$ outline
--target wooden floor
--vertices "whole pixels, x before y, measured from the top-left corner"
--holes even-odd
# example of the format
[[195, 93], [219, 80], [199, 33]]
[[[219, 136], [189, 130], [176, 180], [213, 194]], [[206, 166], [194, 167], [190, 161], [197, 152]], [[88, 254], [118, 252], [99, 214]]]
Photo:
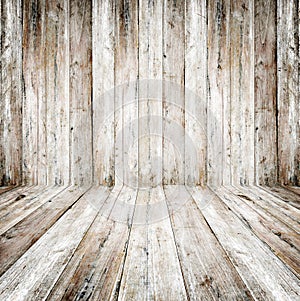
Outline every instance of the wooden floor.
[[278, 187], [271, 188], [259, 187], [222, 187], [213, 192], [208, 188], [177, 186], [158, 187], [148, 190], [135, 190], [129, 187], [114, 187], [111, 191], [103, 187], [51, 187], [31, 186], [2, 190], [0, 197], [0, 300], [230, 300], [300, 300], [300, 258], [299, 254], [300, 246], [299, 228], [300, 216], [300, 203], [299, 188], [289, 189]]

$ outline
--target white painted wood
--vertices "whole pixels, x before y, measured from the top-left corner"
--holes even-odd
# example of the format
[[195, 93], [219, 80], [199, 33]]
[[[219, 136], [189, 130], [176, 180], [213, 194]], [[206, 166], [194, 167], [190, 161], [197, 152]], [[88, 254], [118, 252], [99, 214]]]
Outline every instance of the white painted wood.
[[94, 184], [102, 185], [113, 186], [115, 181], [115, 170], [114, 147], [115, 128], [114, 85], [114, 78], [115, 74], [114, 63], [115, 39], [114, 41], [115, 13], [115, 1], [101, 1], [93, 0], [93, 29], [93, 94], [93, 144]]
[[66, 186], [53, 186], [48, 189], [42, 189], [40, 193], [39, 192], [35, 193], [34, 197], [29, 198], [25, 198], [18, 202], [13, 204], [11, 206], [4, 208], [7, 210], [0, 210], [0, 235], [8, 230], [19, 222], [25, 218], [41, 206], [47, 202], [51, 202], [55, 197], [66, 189]]
[[186, 1], [185, 6], [185, 157], [184, 161], [185, 173], [185, 183], [188, 185], [204, 185], [206, 182], [206, 174], [207, 124], [206, 120], [207, 76], [207, 26], [206, 22], [207, 14], [207, 5], [206, 1], [197, 0], [195, 1]]
[[70, 166], [69, 157], [69, 143], [70, 139], [69, 114], [69, 28], [69, 2], [66, 0], [61, 0], [57, 1], [46, 1], [45, 42], [45, 69], [46, 111], [46, 131], [47, 147], [46, 151], [47, 179], [47, 184], [50, 185], [56, 184], [61, 185], [67, 185], [69, 182], [69, 170]]
[[[173, 234], [168, 214], [166, 202], [162, 186], [145, 190], [139, 190], [137, 198], [135, 212], [133, 218], [133, 226], [131, 230], [120, 290], [119, 296], [118, 300], [187, 300], [184, 284], [177, 255]], [[159, 215], [161, 211], [165, 212], [166, 216], [160, 217]], [[160, 211], [152, 210], [159, 205]]]
[[[96, 209], [88, 203], [87, 199], [83, 196], [42, 238], [19, 259], [13, 267], [2, 276], [0, 288], [0, 295], [2, 299], [9, 300], [31, 300], [33, 294], [37, 298], [42, 299], [46, 296], [54, 281], [63, 270], [83, 237], [88, 230], [97, 213]], [[52, 248], [49, 249], [49, 242], [51, 241]]]
[[185, 31], [184, 33], [185, 1], [181, 0], [179, 1], [164, 1], [163, 16], [163, 81], [164, 79], [163, 88], [163, 184], [184, 184], [185, 177], [184, 173], [185, 145], [184, 141], [185, 121], [184, 106], [185, 108], [184, 95], [184, 82], [185, 78], [184, 73]]
[[116, 29], [115, 33], [116, 37], [115, 50], [115, 82], [116, 88], [115, 93], [115, 123], [116, 121], [115, 130], [116, 139], [115, 144], [115, 164], [116, 168], [115, 173], [116, 182], [120, 182], [133, 187], [137, 187], [138, 181], [138, 81], [137, 83], [138, 75], [138, 7], [137, 2], [132, 2], [126, 1], [116, 3]]
[[91, 116], [92, 98], [92, 67], [91, 63], [92, 57], [92, 29], [91, 24], [92, 12], [91, 1], [86, 0], [82, 1], [77, 0], [75, 1], [70, 1], [70, 79], [70, 134], [70, 156], [71, 164], [70, 171], [71, 183], [77, 185], [91, 185], [93, 174], [92, 155], [92, 120]]
[[138, 112], [139, 122], [138, 126], [139, 136], [138, 146], [139, 166], [139, 187], [154, 187], [161, 184], [162, 180], [162, 70], [163, 44], [162, 46], [163, 38], [163, 0], [153, 0], [149, 1], [143, 0], [139, 2], [139, 105]]
[[[231, 260], [233, 264], [255, 299], [263, 299], [267, 298], [272, 299], [293, 300], [298, 298], [299, 293], [299, 280], [271, 251], [265, 244], [256, 237], [254, 233], [227, 208], [214, 194], [207, 189], [193, 187], [191, 189], [193, 197], [202, 209], [202, 212], [207, 222]], [[208, 204], [204, 209], [202, 205], [205, 199], [208, 199]]]

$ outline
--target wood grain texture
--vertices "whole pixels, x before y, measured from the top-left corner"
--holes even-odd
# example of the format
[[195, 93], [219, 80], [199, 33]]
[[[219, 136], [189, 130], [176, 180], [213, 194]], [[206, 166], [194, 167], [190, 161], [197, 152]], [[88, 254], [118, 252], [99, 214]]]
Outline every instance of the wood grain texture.
[[70, 178], [72, 184], [84, 185], [91, 184], [93, 176], [92, 151], [92, 60], [92, 28], [91, 24], [92, 12], [92, 2], [88, 0], [81, 1], [77, 0], [75, 1], [70, 1], [70, 92], [70, 158], [71, 162], [70, 167]]
[[114, 124], [115, 120], [114, 93], [114, 83], [115, 71], [114, 67], [115, 41], [114, 37], [115, 25], [115, 1], [102, 1], [94, 0], [93, 3], [93, 147], [94, 183], [109, 186], [113, 186], [115, 181], [115, 160], [114, 156], [115, 130]]
[[[290, 300], [297, 299], [299, 295], [299, 280], [271, 251], [267, 246], [254, 235], [249, 226], [244, 224], [219, 198], [215, 197], [212, 191], [210, 196], [207, 190], [195, 187], [191, 189], [193, 197], [200, 207], [204, 217], [241, 277], [254, 298], [259, 300], [270, 299], [285, 299]], [[203, 208], [202, 204], [207, 202], [210, 205]], [[272, 262], [272, 272], [270, 269], [269, 263]]]
[[299, 1], [277, 1], [277, 64], [278, 86], [277, 96], [278, 124], [278, 146], [279, 182], [284, 185], [291, 185], [300, 186], [300, 120], [299, 81], [299, 68], [300, 64], [299, 57]]
[[273, 185], [277, 180], [277, 141], [276, 118], [276, 87], [277, 83], [276, 68], [276, 1], [261, 0], [255, 2], [255, 15], [254, 19], [255, 25], [255, 88], [255, 113], [254, 117], [255, 135], [255, 165], [256, 183], [264, 185]]
[[[248, 290], [211, 230], [191, 196], [184, 186], [179, 187], [174, 191], [174, 187], [165, 186], [166, 197], [170, 212], [174, 212], [170, 217], [171, 221], [183, 274], [188, 296], [188, 300], [228, 300], [232, 299], [253, 300], [251, 294]], [[183, 206], [176, 211], [172, 210], [172, 206], [177, 202], [183, 202]], [[186, 198], [185, 202], [182, 201]]]
[[207, 45], [208, 49], [207, 66], [208, 70], [207, 79], [207, 91], [208, 95], [207, 104], [207, 138], [208, 142], [207, 149], [207, 181], [210, 186], [219, 186], [223, 183], [231, 183], [231, 174], [230, 169], [231, 163], [230, 134], [230, 12], [230, 0], [219, 0], [217, 1], [208, 1], [208, 20]]
[[177, 1], [164, 1], [163, 16], [163, 96], [163, 184], [184, 184], [185, 178], [184, 172], [185, 146], [184, 140], [185, 134], [185, 112], [184, 91], [185, 75], [184, 70], [185, 66], [184, 62], [185, 44], [185, 0]]
[[0, 152], [0, 186], [17, 185], [22, 184], [22, 93], [22, 4], [20, 0], [15, 0], [11, 1], [2, 1], [1, 6], [1, 24], [0, 28], [1, 42], [0, 62], [1, 66], [0, 73], [1, 78], [0, 87]]
[[[231, 1], [230, 36], [230, 130], [231, 178], [231, 182], [243, 185], [254, 184], [254, 89], [254, 10], [253, 1]], [[223, 132], [223, 142], [227, 134]]]
[[138, 81], [138, 5], [137, 1], [118, 1], [116, 4], [116, 20], [115, 78], [116, 91], [115, 100], [115, 129], [116, 133], [115, 152], [115, 173], [116, 181], [122, 182], [127, 185], [137, 187], [138, 181]]
[[45, 51], [45, 89], [47, 105], [46, 133], [47, 145], [46, 154], [47, 164], [47, 184], [51, 185], [55, 184], [60, 185], [65, 185], [69, 183], [69, 128], [69, 1], [65, 0], [57, 1], [46, 1]]
[[163, 0], [153, 0], [149, 1], [141, 0], [139, 3], [139, 107], [138, 112], [139, 122], [138, 126], [139, 136], [139, 187], [154, 187], [161, 184], [162, 180], [162, 83], [163, 31]]
[[207, 147], [207, 115], [206, 117], [207, 76], [207, 1], [198, 0], [194, 1], [187, 0], [185, 4], [185, 161], [185, 184], [190, 185], [205, 185], [207, 173], [206, 167]]

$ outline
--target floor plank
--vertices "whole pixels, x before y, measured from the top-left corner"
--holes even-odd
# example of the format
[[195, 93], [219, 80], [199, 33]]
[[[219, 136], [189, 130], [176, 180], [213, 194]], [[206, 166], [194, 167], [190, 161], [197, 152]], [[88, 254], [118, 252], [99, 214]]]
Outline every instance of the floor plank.
[[[189, 300], [253, 300], [249, 292], [216, 238], [207, 224], [196, 204], [189, 193], [184, 186], [177, 186], [175, 187], [165, 186], [166, 197], [168, 205], [171, 210], [175, 202], [177, 208], [171, 216], [171, 220], [183, 273], [187, 289]], [[180, 202], [183, 204], [179, 209], [178, 205]]]
[[19, 200], [13, 203], [9, 206], [0, 209], [0, 235], [2, 234], [33, 212], [38, 208], [49, 201], [61, 192], [65, 190], [68, 186], [53, 186], [46, 189], [42, 188], [41, 192], [38, 192], [34, 195], [30, 197], [26, 197]]
[[251, 230], [243, 224], [227, 206], [207, 188], [206, 189], [198, 188], [192, 188], [192, 196], [201, 207], [204, 199], [208, 199], [205, 207], [201, 210], [206, 220], [245, 283], [256, 300], [295, 300], [299, 299], [300, 291], [300, 281], [269, 249], [263, 242], [259, 240]]
[[299, 210], [283, 201], [280, 199], [273, 196], [270, 197], [263, 189], [263, 191], [259, 188], [255, 186], [238, 186], [235, 190], [236, 195], [240, 197], [250, 206], [258, 210], [262, 209], [273, 216], [273, 218], [277, 219], [288, 226], [292, 229], [299, 234], [300, 230], [299, 219], [300, 221], [300, 214]]
[[287, 202], [298, 209], [300, 209], [300, 197], [294, 193], [284, 188], [277, 185], [278, 186], [270, 187], [262, 186], [260, 187], [269, 193]]
[[298, 195], [300, 195], [300, 187], [294, 186], [284, 186], [284, 188], [289, 190], [293, 192]]
[[274, 218], [266, 211], [250, 206], [248, 201], [246, 204], [241, 197], [236, 195], [237, 191], [231, 187], [223, 187], [218, 189], [216, 193], [223, 201], [244, 223], [248, 227], [264, 242], [268, 245], [273, 252], [299, 277], [300, 275], [300, 239], [297, 233], [278, 220], [274, 221]]
[[64, 213], [70, 209], [87, 190], [87, 188], [71, 187], [43, 205], [36, 210], [14, 226], [5, 232], [0, 237], [0, 276], [19, 259], [18, 258], [24, 254], [49, 228], [57, 222]]
[[1, 196], [7, 192], [11, 192], [11, 191], [20, 187], [22, 186], [3, 186], [1, 187], [0, 188], [0, 194]]
[[[184, 284], [176, 251], [171, 225], [169, 219], [164, 193], [161, 186], [151, 189], [139, 190], [137, 198], [136, 207], [133, 220], [134, 223], [131, 232], [119, 295], [119, 300], [187, 300]], [[162, 211], [165, 215], [159, 216]]]
[[[5, 300], [32, 300], [32, 295], [37, 300], [43, 300], [52, 286], [54, 281], [64, 269], [76, 248], [88, 230], [96, 215], [98, 210], [88, 202], [89, 192], [83, 195], [87, 189], [77, 189], [71, 193], [73, 201], [78, 200], [57, 222], [51, 229], [44, 234], [42, 238], [27, 251], [14, 265], [14, 266], [3, 275], [0, 280], [0, 299]], [[102, 192], [104, 196], [106, 188], [102, 187]]]

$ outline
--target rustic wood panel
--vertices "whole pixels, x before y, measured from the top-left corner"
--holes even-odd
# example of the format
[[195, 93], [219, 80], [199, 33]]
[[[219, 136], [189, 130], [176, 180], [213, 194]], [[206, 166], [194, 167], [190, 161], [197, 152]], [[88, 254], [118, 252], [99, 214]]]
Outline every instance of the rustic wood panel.
[[185, 65], [184, 61], [185, 45], [185, 0], [177, 1], [164, 1], [163, 16], [163, 105], [163, 184], [184, 184], [185, 179], [184, 170], [185, 149], [184, 136], [185, 129], [184, 96], [184, 84], [185, 78], [184, 69]]
[[47, 162], [47, 184], [59, 184], [64, 185], [69, 183], [69, 91], [69, 1], [65, 0], [57, 1], [46, 1], [46, 12], [45, 45], [45, 84], [47, 107], [46, 112], [47, 116], [46, 120], [47, 142], [46, 156]]
[[300, 186], [300, 122], [299, 77], [299, 1], [289, 1], [283, 0], [277, 2], [277, 57], [278, 93], [277, 91], [278, 101], [277, 107], [278, 111], [278, 148], [279, 180], [282, 185], [291, 185]]
[[206, 114], [207, 74], [207, 10], [207, 5], [206, 1], [198, 0], [194, 1], [188, 0], [185, 5], [185, 158], [184, 162], [185, 166], [185, 183], [189, 185], [204, 185], [206, 182], [206, 158], [207, 138], [206, 133], [207, 129]]
[[20, 0], [14, 0], [12, 1], [2, 1], [1, 6], [1, 24], [0, 28], [1, 42], [0, 58], [1, 62], [0, 77], [1, 80], [0, 85], [0, 140], [0, 186], [15, 185], [21, 184], [22, 166], [22, 101], [22, 4]]
[[43, 64], [43, 58], [44, 52], [43, 43], [44, 13], [44, 8], [43, 3], [35, 0], [25, 0], [23, 6], [23, 65], [24, 87], [23, 112], [23, 180], [25, 184], [35, 184], [39, 183], [38, 175], [44, 171], [40, 164], [39, 147], [43, 148], [44, 137], [41, 132], [41, 145], [39, 145], [39, 130], [40, 120], [46, 116], [39, 116], [40, 110], [40, 102], [44, 92], [45, 84], [43, 81], [43, 77], [40, 79], [41, 71], [39, 70], [45, 71]]
[[258, 184], [273, 185], [277, 180], [277, 152], [276, 107], [276, 87], [277, 83], [276, 70], [276, 1], [262, 0], [260, 1], [255, 1], [255, 15], [254, 19], [255, 25], [255, 79], [255, 113], [254, 117], [255, 135], [255, 165], [256, 181]]
[[125, 0], [116, 3], [116, 19], [115, 70], [115, 83], [116, 87], [115, 96], [115, 129], [116, 133], [115, 152], [115, 174], [115, 181], [120, 181], [128, 185], [137, 187], [138, 181], [138, 81], [137, 83], [138, 75], [138, 6], [137, 1], [133, 1]]
[[115, 181], [114, 138], [115, 133], [114, 123], [115, 119], [114, 108], [114, 56], [115, 49], [114, 44], [115, 1], [103, 1], [93, 0], [93, 148], [94, 178], [94, 184], [103, 184], [109, 186], [113, 186]]
[[93, 175], [92, 162], [92, 81], [92, 31], [91, 21], [92, 5], [91, 1], [87, 0], [82, 1], [77, 0], [75, 1], [70, 1], [70, 92], [70, 131], [71, 135], [70, 140], [70, 171], [71, 183], [80, 185], [91, 184]]
[[163, 0], [153, 0], [149, 1], [141, 0], [139, 3], [139, 109], [138, 113], [139, 117], [139, 175], [139, 187], [152, 187], [161, 184], [162, 180], [162, 80], [162, 70], [163, 30], [162, 26], [163, 16]]
[[230, 126], [230, 12], [230, 0], [220, 0], [216, 1], [208, 1], [208, 30], [207, 34], [208, 60], [207, 64], [208, 68], [207, 81], [208, 79], [207, 88], [208, 97], [207, 110], [207, 137], [208, 141], [207, 150], [207, 169], [208, 175], [207, 180], [210, 185], [214, 186], [218, 186], [223, 183], [231, 183], [231, 177], [230, 169], [231, 163], [231, 154], [230, 143], [231, 139]]
[[[231, 177], [233, 183], [245, 185], [254, 183], [254, 97], [254, 34], [253, 30], [254, 12], [253, 1], [242, 0], [240, 1], [231, 1], [230, 36], [230, 130]], [[223, 132], [223, 142], [227, 134]], [[228, 182], [225, 178], [223, 182]]]

